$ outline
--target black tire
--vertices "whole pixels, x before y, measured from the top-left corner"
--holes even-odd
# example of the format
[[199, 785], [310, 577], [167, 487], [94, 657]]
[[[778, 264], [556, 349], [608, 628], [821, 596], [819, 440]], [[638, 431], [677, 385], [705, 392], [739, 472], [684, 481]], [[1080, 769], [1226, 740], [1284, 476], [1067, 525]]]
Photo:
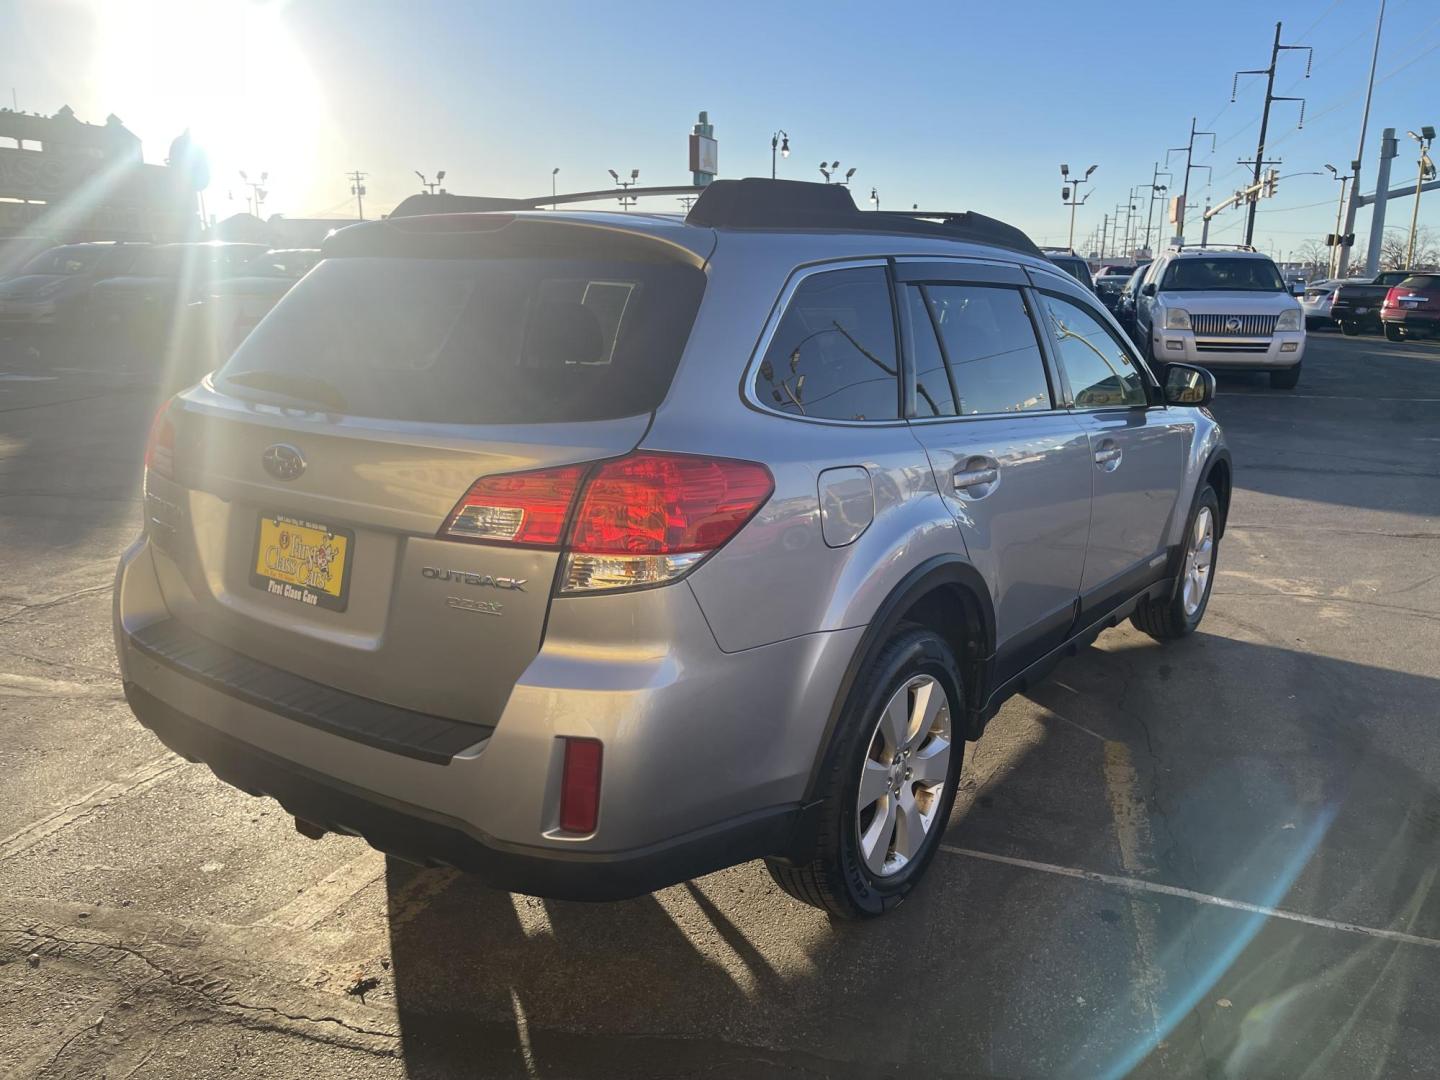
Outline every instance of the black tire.
[[1354, 321], [1347, 320], [1339, 323], [1341, 331], [1344, 336], [1358, 336], [1361, 331], [1360, 324]]
[[1282, 370], [1270, 371], [1269, 376], [1270, 385], [1272, 389], [1293, 389], [1298, 383], [1300, 378], [1302, 365], [1297, 363], [1293, 367]]
[[1201, 507], [1208, 507], [1216, 526], [1210, 573], [1207, 579], [1204, 595], [1193, 616], [1184, 611], [1183, 592], [1178, 581], [1172, 595], [1155, 600], [1143, 600], [1131, 616], [1131, 623], [1138, 630], [1158, 640], [1171, 640], [1184, 637], [1194, 632], [1205, 614], [1213, 587], [1218, 559], [1220, 513], [1218, 498], [1213, 488], [1207, 484], [1201, 491], [1187, 519], [1185, 541], [1187, 546]]
[[1400, 342], [1404, 340], [1403, 332], [1399, 326], [1393, 323], [1386, 322], [1384, 325], [1384, 332], [1387, 340], [1393, 342]]
[[[853, 685], [836, 728], [815, 794], [821, 802], [811, 843], [804, 846], [814, 854], [805, 864], [769, 857], [766, 866], [777, 885], [794, 898], [821, 909], [836, 918], [854, 919], [880, 916], [902, 902], [923, 876], [938, 847], [953, 805], [964, 746], [962, 681], [954, 655], [944, 640], [930, 630], [904, 626], [866, 664]], [[892, 695], [916, 674], [932, 675], [949, 697], [952, 736], [949, 770], [935, 823], [916, 857], [895, 875], [876, 879], [866, 866], [860, 852], [856, 821], [860, 776], [878, 716]]]

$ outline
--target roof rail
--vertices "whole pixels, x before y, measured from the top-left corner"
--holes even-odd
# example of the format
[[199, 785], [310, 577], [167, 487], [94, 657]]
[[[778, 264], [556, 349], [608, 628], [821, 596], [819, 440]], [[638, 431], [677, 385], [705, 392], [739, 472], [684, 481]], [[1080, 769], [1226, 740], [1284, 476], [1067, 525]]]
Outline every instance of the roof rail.
[[1172, 244], [1168, 248], [1173, 251], [1220, 249], [1250, 252], [1258, 252], [1257, 248], [1249, 244], [1205, 243], [1189, 244]]
[[998, 246], [1037, 256], [1042, 254], [1026, 234], [1011, 225], [971, 212], [931, 211], [860, 211], [844, 185], [756, 178], [738, 180], [716, 180], [705, 188], [684, 219], [691, 225], [731, 228], [817, 229], [879, 232], [929, 236]]

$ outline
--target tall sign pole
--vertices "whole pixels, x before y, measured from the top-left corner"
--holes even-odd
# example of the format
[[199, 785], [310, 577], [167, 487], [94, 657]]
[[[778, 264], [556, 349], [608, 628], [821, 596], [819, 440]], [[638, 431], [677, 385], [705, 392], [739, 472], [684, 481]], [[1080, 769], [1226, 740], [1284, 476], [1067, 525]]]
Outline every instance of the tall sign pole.
[[[1352, 177], [1343, 233], [1347, 235], [1353, 234], [1355, 220], [1359, 204], [1361, 176], [1361, 165], [1367, 134], [1369, 116], [1385, 10], [1386, 0], [1380, 0], [1367, 93], [1362, 118], [1362, 123], [1356, 155], [1351, 164]], [[1342, 246], [1337, 265], [1337, 277], [1343, 278], [1347, 273], [1350, 251], [1349, 246]], [[1378, 247], [1367, 256], [1367, 268], [1378, 256]]]

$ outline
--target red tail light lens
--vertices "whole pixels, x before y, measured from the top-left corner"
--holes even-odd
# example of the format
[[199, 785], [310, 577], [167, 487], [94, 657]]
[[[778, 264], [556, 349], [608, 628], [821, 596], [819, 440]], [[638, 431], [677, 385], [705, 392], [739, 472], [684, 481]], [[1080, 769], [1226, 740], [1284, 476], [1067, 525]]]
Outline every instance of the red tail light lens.
[[168, 400], [157, 412], [151, 426], [147, 441], [144, 460], [146, 475], [156, 475], [173, 480], [174, 467], [175, 429], [173, 420], [170, 415], [170, 404]]
[[559, 814], [559, 826], [563, 831], [580, 834], [594, 833], [598, 822], [603, 744], [594, 738], [565, 738], [565, 744]]
[[[623, 458], [593, 464], [483, 478], [475, 483], [448, 518], [439, 535], [443, 538], [554, 548], [562, 546], [567, 551], [559, 589], [567, 593], [648, 586], [675, 580], [731, 539], [773, 494], [773, 478], [764, 466], [753, 462], [677, 454], [638, 452]], [[572, 503], [575, 507], [568, 540], [564, 539]]]
[[723, 545], [744, 525], [774, 491], [771, 476], [763, 466], [751, 462], [667, 454], [639, 453], [600, 465], [585, 486], [568, 550], [580, 554], [680, 554], [711, 551]]
[[451, 513], [440, 533], [443, 538], [550, 548], [558, 547], [563, 535], [568, 514], [585, 466], [573, 465], [560, 468], [482, 478], [475, 482]]

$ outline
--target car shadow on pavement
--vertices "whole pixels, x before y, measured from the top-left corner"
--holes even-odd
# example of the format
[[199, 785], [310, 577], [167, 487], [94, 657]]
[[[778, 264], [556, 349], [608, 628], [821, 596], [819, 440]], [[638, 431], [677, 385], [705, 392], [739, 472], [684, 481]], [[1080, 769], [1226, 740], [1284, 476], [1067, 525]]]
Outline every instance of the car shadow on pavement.
[[[450, 872], [389, 864], [391, 970], [408, 1076], [884, 1076], [895, 1075], [992, 1076], [1359, 1075], [1433, 1065], [1432, 1003], [1440, 992], [1440, 949], [1330, 925], [1327, 921], [1440, 939], [1440, 900], [1431, 888], [1440, 856], [1440, 768], [1405, 754], [1404, 733], [1433, 721], [1440, 680], [1207, 634], [1162, 647], [1125, 630], [1059, 668], [1052, 681], [1006, 708], [978, 748], [932, 876], [910, 901], [879, 922], [837, 925], [777, 892], [756, 863], [621, 904], [582, 905], [511, 896]], [[1293, 911], [1318, 923], [1280, 919], [1159, 891], [1108, 885], [1037, 867], [976, 858], [971, 850]]]

